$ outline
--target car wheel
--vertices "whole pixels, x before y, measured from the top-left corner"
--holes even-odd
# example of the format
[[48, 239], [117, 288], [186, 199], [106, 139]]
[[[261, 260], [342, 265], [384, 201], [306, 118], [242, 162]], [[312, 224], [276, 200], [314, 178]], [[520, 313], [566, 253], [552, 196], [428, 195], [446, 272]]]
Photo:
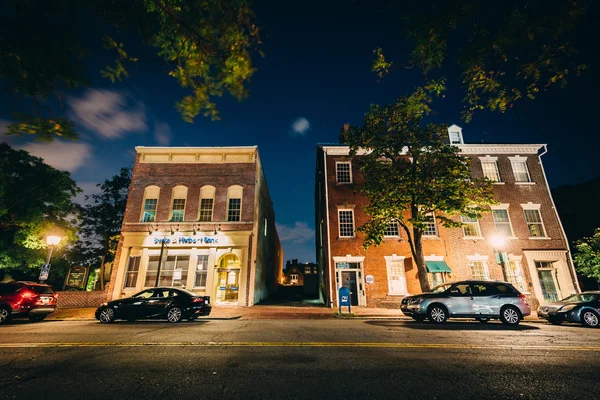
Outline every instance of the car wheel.
[[586, 310], [582, 312], [581, 318], [581, 322], [583, 326], [590, 327], [598, 327], [600, 323], [600, 319], [598, 315], [598, 314], [593, 311], [589, 310]]
[[489, 318], [476, 318], [476, 320], [480, 322], [482, 324], [487, 324], [489, 322]]
[[425, 319], [425, 317], [421, 316], [413, 316], [412, 318], [417, 322], [423, 322]]
[[10, 321], [11, 315], [11, 310], [10, 308], [6, 306], [2, 306], [1, 308], [0, 306], [0, 325], [6, 323]]
[[38, 322], [43, 321], [46, 317], [46, 315], [29, 315], [28, 317], [31, 322]]
[[100, 311], [99, 315], [99, 319], [101, 323], [105, 323], [106, 324], [114, 322], [115, 318], [115, 314], [113, 309], [109, 307], [105, 307]]
[[500, 315], [500, 319], [502, 323], [506, 325], [515, 326], [519, 324], [520, 320], [520, 314], [517, 308], [513, 306], [506, 306], [501, 309]]
[[176, 323], [181, 321], [182, 317], [182, 312], [180, 308], [176, 307], [173, 307], [168, 310], [167, 315], [168, 322], [172, 323]]
[[446, 308], [440, 305], [433, 305], [429, 308], [428, 313], [428, 319], [433, 323], [439, 324], [444, 323], [445, 323], [448, 317], [447, 311]]

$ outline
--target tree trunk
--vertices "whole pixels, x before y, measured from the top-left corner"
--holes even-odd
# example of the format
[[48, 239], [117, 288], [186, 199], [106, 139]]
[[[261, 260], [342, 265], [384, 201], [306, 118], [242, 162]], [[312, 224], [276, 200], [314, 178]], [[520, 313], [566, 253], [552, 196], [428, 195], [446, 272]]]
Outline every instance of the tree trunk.
[[427, 270], [423, 253], [422, 233], [415, 228], [413, 228], [413, 234], [415, 254], [414, 253], [415, 261], [417, 266], [418, 276], [422, 292], [427, 292], [431, 290], [429, 283]]
[[105, 288], [104, 278], [105, 266], [105, 259], [106, 255], [104, 254], [102, 257], [101, 261], [100, 272], [100, 289], [103, 291]]

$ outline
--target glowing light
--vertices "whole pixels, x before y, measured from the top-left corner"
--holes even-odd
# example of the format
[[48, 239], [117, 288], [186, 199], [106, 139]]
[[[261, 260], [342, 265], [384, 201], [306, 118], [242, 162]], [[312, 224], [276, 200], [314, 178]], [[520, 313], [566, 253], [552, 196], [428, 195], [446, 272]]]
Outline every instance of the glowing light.
[[490, 238], [490, 241], [493, 247], [496, 248], [503, 248], [505, 244], [506, 240], [505, 237], [501, 236], [494, 236]]
[[60, 242], [62, 238], [60, 236], [56, 236], [50, 235], [51, 236], [47, 236], [46, 240], [47, 244], [51, 246], [56, 245]]

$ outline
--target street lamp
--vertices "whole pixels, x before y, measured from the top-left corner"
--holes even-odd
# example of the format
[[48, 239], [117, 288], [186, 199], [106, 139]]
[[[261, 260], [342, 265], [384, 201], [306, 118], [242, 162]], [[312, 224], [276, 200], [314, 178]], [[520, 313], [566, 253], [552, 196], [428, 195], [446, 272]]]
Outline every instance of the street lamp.
[[504, 281], [507, 281], [506, 268], [505, 261], [503, 256], [502, 251], [506, 243], [506, 240], [504, 236], [497, 235], [492, 237], [491, 237], [490, 241], [496, 254], [499, 264], [501, 265]]
[[48, 271], [51, 257], [53, 252], [54, 247], [61, 241], [61, 236], [50, 235], [46, 237], [46, 241], [49, 250], [46, 262], [46, 266], [44, 267], [42, 272], [40, 275], [40, 283], [44, 282], [47, 278]]

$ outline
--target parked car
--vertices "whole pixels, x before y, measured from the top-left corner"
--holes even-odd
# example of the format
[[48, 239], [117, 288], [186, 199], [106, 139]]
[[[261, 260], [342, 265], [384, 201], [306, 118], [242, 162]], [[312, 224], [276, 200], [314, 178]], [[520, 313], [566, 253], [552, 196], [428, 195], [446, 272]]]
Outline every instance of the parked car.
[[17, 281], [19, 282], [4, 282], [0, 283], [0, 324], [4, 324], [14, 318], [20, 318], [27, 317], [33, 322], [42, 321], [46, 316], [55, 311], [57, 303], [57, 295], [50, 285], [31, 282]]
[[426, 317], [433, 323], [444, 323], [449, 318], [474, 318], [482, 323], [486, 323], [491, 319], [500, 319], [505, 325], [518, 325], [520, 321], [531, 312], [530, 307], [525, 296], [509, 283], [496, 281], [480, 281], [471, 280], [453, 283], [443, 284], [434, 288], [432, 292], [425, 293], [418, 295], [404, 297], [401, 304], [401, 311], [406, 315], [418, 321], [423, 321]]
[[166, 319], [170, 322], [175, 323], [184, 319], [193, 320], [200, 316], [208, 316], [211, 311], [210, 296], [201, 296], [183, 289], [177, 289], [169, 287], [158, 287], [142, 291], [128, 298], [118, 299], [101, 305], [96, 311], [95, 316], [102, 323], [111, 323], [117, 319], [123, 319], [132, 321], [138, 319]]
[[600, 326], [600, 291], [587, 291], [582, 293], [572, 295], [560, 301], [542, 305], [538, 309], [538, 318], [545, 319], [554, 324], [559, 324], [563, 322], [573, 322], [580, 323], [584, 326], [589, 327], [596, 327]]

